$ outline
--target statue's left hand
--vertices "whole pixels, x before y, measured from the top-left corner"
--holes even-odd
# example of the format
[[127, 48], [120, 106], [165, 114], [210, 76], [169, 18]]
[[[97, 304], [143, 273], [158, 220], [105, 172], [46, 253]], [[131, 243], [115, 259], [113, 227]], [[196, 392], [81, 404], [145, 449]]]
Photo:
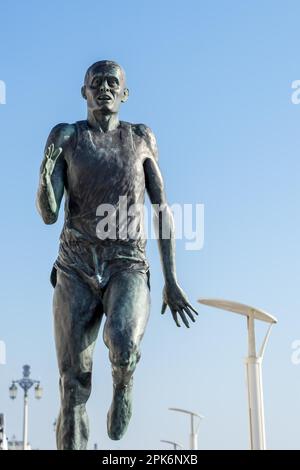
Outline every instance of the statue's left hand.
[[62, 152], [62, 148], [61, 147], [57, 148], [55, 148], [53, 142], [48, 148], [45, 154], [45, 156], [42, 164], [43, 166], [42, 172], [42, 176], [45, 180], [51, 178], [51, 176], [54, 170], [57, 161]]
[[165, 285], [163, 292], [163, 300], [161, 313], [164, 314], [166, 310], [167, 306], [169, 306], [174, 320], [177, 326], [179, 327], [181, 326], [178, 319], [178, 314], [179, 314], [184, 324], [188, 329], [190, 327], [187, 317], [188, 316], [192, 322], [196, 322], [192, 312], [197, 315], [198, 315], [197, 311], [194, 309], [188, 301], [187, 297], [183, 291], [177, 283], [170, 285]]

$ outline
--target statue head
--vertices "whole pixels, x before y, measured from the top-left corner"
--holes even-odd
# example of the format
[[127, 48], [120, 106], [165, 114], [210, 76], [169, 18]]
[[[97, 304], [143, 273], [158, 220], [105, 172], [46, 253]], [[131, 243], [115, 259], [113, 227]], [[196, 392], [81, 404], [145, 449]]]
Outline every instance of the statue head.
[[106, 60], [103, 60], [95, 63], [89, 67], [85, 75], [84, 84], [82, 87], [81, 91], [83, 98], [87, 100], [88, 111], [97, 112], [103, 114], [109, 114], [118, 113], [121, 103], [126, 101], [130, 92], [126, 87], [126, 80], [125, 73], [121, 66], [115, 62]]

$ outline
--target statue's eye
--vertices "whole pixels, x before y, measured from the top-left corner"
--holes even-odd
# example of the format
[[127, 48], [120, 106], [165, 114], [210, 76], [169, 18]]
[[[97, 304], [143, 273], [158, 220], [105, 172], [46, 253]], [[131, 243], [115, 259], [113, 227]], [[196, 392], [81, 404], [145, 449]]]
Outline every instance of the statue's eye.
[[99, 86], [100, 82], [99, 78], [94, 78], [96, 79], [93, 79], [91, 86], [94, 88]]
[[118, 86], [119, 84], [118, 80], [114, 77], [109, 77], [107, 81], [109, 86], [114, 87]]

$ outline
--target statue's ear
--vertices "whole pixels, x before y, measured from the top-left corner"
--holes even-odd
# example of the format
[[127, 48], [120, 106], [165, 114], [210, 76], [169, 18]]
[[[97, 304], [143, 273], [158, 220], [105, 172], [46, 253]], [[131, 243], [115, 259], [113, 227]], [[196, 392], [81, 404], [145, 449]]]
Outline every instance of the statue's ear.
[[123, 98], [122, 96], [121, 102], [124, 102], [122, 103], [126, 102], [129, 96], [129, 89], [127, 88], [125, 88], [123, 94]]
[[82, 97], [86, 100], [87, 99], [86, 92], [86, 87], [84, 84], [81, 89], [81, 93]]

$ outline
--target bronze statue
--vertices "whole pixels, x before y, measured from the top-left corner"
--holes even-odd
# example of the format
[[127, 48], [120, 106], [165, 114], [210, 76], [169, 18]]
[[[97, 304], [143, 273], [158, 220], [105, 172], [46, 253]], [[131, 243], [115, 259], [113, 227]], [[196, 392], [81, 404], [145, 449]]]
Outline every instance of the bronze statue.
[[[155, 209], [158, 232], [158, 241], [165, 283], [163, 294], [162, 314], [169, 305], [176, 325], [180, 326], [178, 314], [184, 324], [189, 327], [187, 316], [194, 322], [193, 309], [177, 282], [175, 268], [175, 251], [173, 217], [166, 200], [162, 176], [158, 164], [157, 148], [154, 134], [147, 126], [119, 121], [119, 110], [121, 103], [126, 101], [129, 93], [126, 87], [124, 71], [117, 63], [105, 60], [94, 64], [87, 70], [81, 93], [87, 102], [88, 114], [87, 119], [73, 124], [59, 124], [53, 128], [46, 143], [45, 154], [41, 167], [37, 201], [38, 210], [46, 224], [56, 223], [63, 195], [65, 195], [65, 220], [60, 239], [59, 253], [51, 273], [51, 282], [54, 288], [54, 298], [53, 302], [56, 346], [60, 378], [61, 407], [57, 423], [57, 449], [86, 449], [88, 438], [88, 420], [85, 406], [91, 391], [92, 358], [95, 343], [102, 318], [105, 314], [104, 341], [109, 350], [113, 380], [113, 400], [107, 416], [108, 435], [112, 439], [120, 439], [126, 431], [132, 412], [131, 393], [134, 370], [140, 358], [140, 344], [149, 317], [150, 296], [149, 266], [145, 254], [145, 241], [142, 210], [127, 211], [131, 207], [140, 207], [144, 202], [145, 188]], [[107, 230], [106, 207], [114, 207], [115, 213], [110, 220], [116, 222], [115, 230]], [[137, 236], [131, 236], [123, 230], [124, 222], [135, 225]], [[126, 216], [121, 219], [120, 196], [126, 201]]]

